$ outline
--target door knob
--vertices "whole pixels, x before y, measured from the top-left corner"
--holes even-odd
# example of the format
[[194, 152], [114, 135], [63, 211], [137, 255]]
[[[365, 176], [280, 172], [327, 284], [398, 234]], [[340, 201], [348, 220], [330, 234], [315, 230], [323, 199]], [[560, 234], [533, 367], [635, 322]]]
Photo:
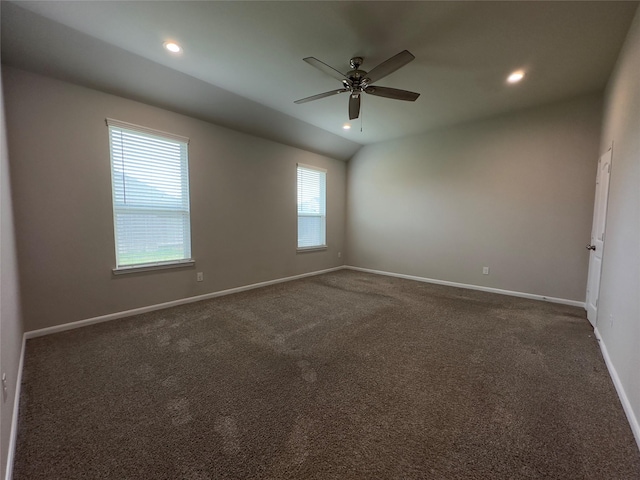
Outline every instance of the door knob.
[[594, 245], [588, 245], [585, 247], [589, 250], [594, 250], [594, 251], [596, 250], [596, 246]]

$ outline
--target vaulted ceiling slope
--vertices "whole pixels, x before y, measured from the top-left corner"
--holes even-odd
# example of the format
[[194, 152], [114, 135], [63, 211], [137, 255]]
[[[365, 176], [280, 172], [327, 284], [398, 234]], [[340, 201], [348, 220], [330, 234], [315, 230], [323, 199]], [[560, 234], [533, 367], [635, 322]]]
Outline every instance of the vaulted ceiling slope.
[[[311, 2], [196, 2], [24, 1], [17, 3], [2, 2], [2, 62], [149, 103], [277, 141], [341, 159], [349, 159], [361, 145], [397, 138], [604, 89], [639, 2]], [[293, 102], [297, 99], [342, 87], [339, 82], [301, 61], [311, 55], [345, 73], [351, 56], [364, 57], [362, 68], [367, 71], [405, 48], [415, 55], [415, 60], [380, 81], [380, 85], [422, 93], [416, 102], [401, 102], [364, 94], [361, 115], [347, 132], [341, 128], [348, 119], [348, 96], [337, 95], [297, 106]], [[518, 69], [526, 71], [525, 79], [517, 85], [506, 84], [507, 74]], [[172, 56], [161, 47], [169, 39], [182, 45], [183, 53]]]
[[0, 13], [2, 17], [1, 31], [2, 63], [157, 106], [260, 137], [345, 161], [352, 157], [362, 145], [269, 107], [184, 73], [62, 25], [6, 2], [2, 2]]

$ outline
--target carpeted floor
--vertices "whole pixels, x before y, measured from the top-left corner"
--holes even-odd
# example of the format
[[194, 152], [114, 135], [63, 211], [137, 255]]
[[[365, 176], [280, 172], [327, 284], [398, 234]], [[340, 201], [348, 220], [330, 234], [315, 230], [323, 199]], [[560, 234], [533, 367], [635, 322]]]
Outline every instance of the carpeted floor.
[[34, 339], [27, 341], [14, 479], [182, 479], [186, 480], [247, 479], [640, 479], [640, 455], [583, 309], [350, 271], [337, 272]]

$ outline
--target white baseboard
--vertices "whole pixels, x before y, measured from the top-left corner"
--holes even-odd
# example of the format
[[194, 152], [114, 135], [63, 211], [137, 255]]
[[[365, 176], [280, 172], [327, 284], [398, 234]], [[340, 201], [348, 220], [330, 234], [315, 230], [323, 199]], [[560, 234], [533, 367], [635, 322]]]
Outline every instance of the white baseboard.
[[18, 429], [18, 419], [21, 390], [23, 368], [24, 362], [26, 338], [25, 334], [23, 334], [20, 356], [18, 367], [15, 389], [14, 402], [11, 421], [11, 425], [9, 443], [7, 456], [5, 480], [12, 480], [13, 476], [13, 469], [16, 446]]
[[191, 303], [276, 284], [345, 269], [396, 277], [423, 282], [475, 290], [532, 299], [581, 307], [585, 308], [585, 302], [558, 298], [481, 286], [447, 281], [415, 276], [376, 270], [352, 266], [345, 265], [337, 267], [296, 275], [248, 285], [211, 293], [138, 308], [114, 313], [31, 331], [25, 332], [26, 339], [38, 337], [94, 324], [181, 305]]
[[91, 318], [31, 331], [25, 332], [26, 339], [38, 337], [51, 334], [117, 319], [168, 308], [218, 297], [263, 287], [275, 284], [287, 282], [307, 277], [314, 276], [343, 269], [344, 266], [331, 268], [267, 281], [210, 293], [176, 300], [114, 313]]
[[410, 275], [389, 272], [370, 269], [345, 265], [344, 268], [352, 270], [413, 280], [422, 282], [442, 285], [493, 293], [531, 299], [580, 307], [585, 308], [585, 302], [527, 293], [474, 285], [434, 279]]
[[611, 378], [615, 387], [634, 436], [639, 449], [640, 449], [640, 425], [636, 417], [621, 381], [613, 364], [610, 357], [605, 343], [596, 327], [594, 330], [595, 336], [599, 343], [605, 363], [608, 369]]

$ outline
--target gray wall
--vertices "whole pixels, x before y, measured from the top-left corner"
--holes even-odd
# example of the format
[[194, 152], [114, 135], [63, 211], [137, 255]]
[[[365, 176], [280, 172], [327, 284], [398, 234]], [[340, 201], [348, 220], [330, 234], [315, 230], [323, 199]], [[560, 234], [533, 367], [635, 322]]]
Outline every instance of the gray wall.
[[[603, 262], [597, 319], [597, 326], [635, 415], [637, 428], [640, 417], [640, 100], [640, 9], [636, 15], [615, 69], [607, 88], [601, 148], [604, 153], [613, 141], [613, 154]], [[636, 439], [640, 446], [640, 431], [636, 431]]]
[[[363, 147], [348, 163], [347, 238], [348, 264], [365, 268], [580, 301], [584, 301], [588, 266], [588, 253], [585, 247], [590, 237], [601, 118], [601, 96], [587, 96], [574, 100], [398, 140]], [[490, 275], [482, 275], [482, 266], [490, 267]]]
[[[7, 465], [7, 459], [15, 394], [23, 332], [20, 307], [18, 266], [15, 243], [8, 155], [7, 146], [3, 95], [0, 98], [0, 270], [1, 274], [0, 283], [0, 369], [2, 373], [6, 373], [8, 390], [5, 396], [2, 392], [0, 420], [0, 459], [2, 476], [0, 478], [4, 479]], [[0, 78], [0, 95], [2, 91], [2, 82]]]
[[[23, 295], [23, 314], [27, 331], [235, 287], [335, 267], [343, 264], [337, 253], [344, 248], [346, 166], [344, 162], [255, 137], [151, 106], [11, 68], [4, 67], [8, 132], [13, 182], [19, 262]], [[189, 157], [192, 218], [192, 252], [197, 267], [114, 277], [110, 271], [115, 265], [108, 139], [105, 116], [190, 137]], [[328, 251], [297, 254], [296, 162], [327, 168]], [[205, 282], [196, 283], [196, 271], [204, 272]]]

